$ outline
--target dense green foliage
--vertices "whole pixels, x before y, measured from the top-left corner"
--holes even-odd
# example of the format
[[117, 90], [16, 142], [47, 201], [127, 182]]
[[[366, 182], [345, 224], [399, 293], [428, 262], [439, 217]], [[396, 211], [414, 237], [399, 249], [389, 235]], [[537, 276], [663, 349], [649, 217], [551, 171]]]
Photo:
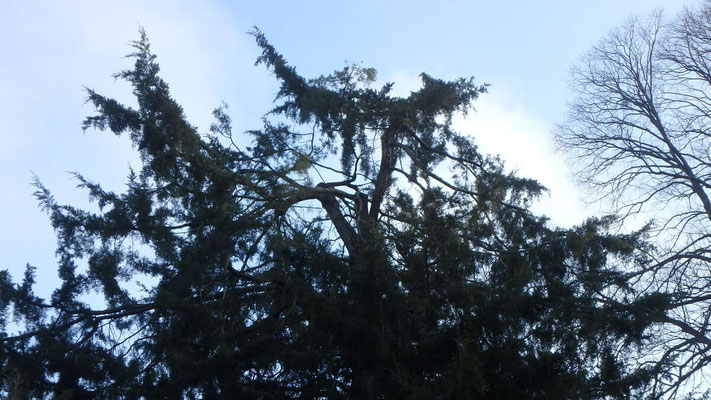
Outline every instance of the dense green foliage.
[[[6, 333], [0, 334], [1, 394], [17, 398], [226, 398], [402, 398], [575, 399], [626, 398], [642, 392], [655, 369], [628, 369], [626, 365], [666, 297], [648, 296], [625, 308], [604, 298], [626, 296], [625, 265], [642, 261], [637, 250], [645, 246], [639, 234], [622, 236], [605, 234], [608, 220], [592, 220], [573, 230], [552, 229], [526, 208], [544, 189], [536, 182], [506, 173], [498, 159], [481, 155], [470, 137], [452, 131], [451, 115], [468, 110], [485, 88], [468, 79], [447, 82], [422, 74], [422, 88], [404, 98], [390, 95], [392, 84], [373, 89], [375, 70], [353, 65], [313, 80], [301, 77], [257, 30], [254, 36], [263, 53], [257, 62], [271, 69], [281, 85], [275, 108], [265, 116], [264, 128], [233, 136], [226, 107], [217, 108], [211, 132], [200, 135], [171, 96], [144, 35], [135, 45], [135, 68], [117, 74], [131, 84], [139, 107], [130, 108], [90, 90], [88, 94], [98, 113], [86, 119], [84, 126], [128, 135], [140, 153], [143, 167], [130, 173], [125, 193], [106, 192], [100, 185], [76, 176], [101, 210], [94, 212], [59, 204], [39, 181], [37, 195], [57, 231], [60, 286], [46, 301], [32, 294], [34, 268], [28, 267], [23, 283], [13, 283], [7, 271], [0, 274], [1, 325]], [[105, 308], [92, 308], [84, 295], [97, 291], [105, 297]]]

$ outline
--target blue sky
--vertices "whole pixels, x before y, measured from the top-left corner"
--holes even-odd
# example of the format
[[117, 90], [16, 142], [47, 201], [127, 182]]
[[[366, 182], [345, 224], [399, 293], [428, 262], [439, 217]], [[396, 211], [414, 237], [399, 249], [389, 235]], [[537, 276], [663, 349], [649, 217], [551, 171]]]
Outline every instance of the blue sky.
[[277, 90], [274, 81], [263, 68], [253, 66], [258, 51], [246, 32], [256, 25], [299, 71], [306, 76], [320, 75], [341, 67], [349, 60], [377, 68], [380, 82], [394, 81], [400, 94], [417, 87], [420, 72], [444, 78], [470, 76], [493, 85], [476, 106], [478, 112], [455, 123], [461, 130], [472, 134], [483, 150], [501, 154], [510, 167], [544, 182], [551, 190], [551, 196], [543, 199], [536, 209], [551, 216], [553, 223], [570, 225], [597, 211], [594, 207], [585, 209], [566, 169], [551, 150], [550, 136], [556, 124], [563, 121], [569, 93], [567, 83], [569, 68], [606, 33], [632, 15], [643, 15], [662, 7], [669, 16], [693, 2], [681, 0], [517, 1], [290, 1], [270, 2], [124, 1], [118, 2], [1, 0], [0, 5], [0, 131], [0, 178], [4, 184], [0, 196], [0, 269], [10, 269], [17, 278], [27, 262], [37, 266], [41, 293], [47, 294], [55, 279], [54, 236], [47, 217], [37, 207], [30, 184], [33, 171], [62, 203], [86, 204], [85, 197], [66, 172], [75, 170], [113, 190], [121, 190], [129, 165], [139, 163], [126, 138], [90, 131], [82, 133], [79, 123], [94, 110], [84, 104], [83, 86], [131, 103], [130, 91], [124, 83], [114, 81], [110, 74], [129, 66], [127, 42], [136, 38], [139, 25], [146, 29], [175, 97], [185, 108], [188, 118], [203, 131], [210, 125], [210, 111], [222, 101], [227, 101], [237, 130], [255, 128]]

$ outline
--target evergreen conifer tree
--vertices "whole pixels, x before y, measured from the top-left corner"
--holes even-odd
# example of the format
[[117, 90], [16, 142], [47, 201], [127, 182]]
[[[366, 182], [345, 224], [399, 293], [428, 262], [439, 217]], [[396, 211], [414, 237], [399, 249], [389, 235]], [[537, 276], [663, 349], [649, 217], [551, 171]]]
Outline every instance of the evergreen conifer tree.
[[[130, 173], [124, 193], [111, 192], [77, 174], [76, 178], [101, 210], [95, 213], [59, 203], [38, 180], [36, 195], [57, 233], [60, 286], [47, 300], [33, 294], [34, 268], [28, 267], [23, 281], [15, 284], [7, 271], [0, 273], [0, 394], [13, 398], [131, 399], [304, 398], [399, 398], [578, 399], [627, 398], [643, 391], [654, 370], [626, 368], [650, 323], [649, 314], [663, 309], [665, 297], [648, 299], [633, 312], [605, 299], [625, 297], [625, 264], [639, 261], [642, 234], [612, 235], [605, 232], [609, 220], [591, 220], [574, 230], [550, 229], [544, 218], [533, 215], [527, 206], [545, 190], [538, 182], [506, 173], [498, 158], [481, 155], [471, 138], [452, 130], [452, 115], [467, 111], [487, 87], [466, 79], [444, 81], [422, 74], [422, 87], [405, 98], [391, 95], [392, 84], [374, 89], [375, 70], [354, 64], [315, 79], [302, 78], [256, 29], [253, 35], [262, 52], [257, 62], [269, 68], [281, 84], [276, 105], [265, 117], [263, 129], [233, 135], [226, 107], [217, 108], [210, 133], [200, 134], [170, 94], [144, 33], [134, 45], [135, 68], [116, 74], [131, 84], [139, 107], [133, 109], [89, 89], [88, 98], [98, 111], [83, 126], [129, 136], [141, 155], [142, 167]], [[85, 293], [101, 292], [106, 306], [87, 304]], [[138, 278], [156, 283], [138, 291], [127, 283]], [[14, 321], [21, 331], [9, 333]]]

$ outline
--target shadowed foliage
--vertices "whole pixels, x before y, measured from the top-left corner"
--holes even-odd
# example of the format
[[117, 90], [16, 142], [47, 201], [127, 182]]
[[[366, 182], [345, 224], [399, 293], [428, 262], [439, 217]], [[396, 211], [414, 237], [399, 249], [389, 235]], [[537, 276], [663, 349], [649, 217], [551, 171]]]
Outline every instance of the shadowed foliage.
[[[13, 283], [7, 271], [0, 274], [3, 334], [0, 338], [1, 394], [16, 398], [128, 399], [305, 398], [363, 398], [578, 399], [627, 398], [642, 391], [656, 369], [628, 369], [626, 358], [644, 338], [653, 314], [664, 308], [666, 297], [642, 298], [637, 309], [604, 302], [604, 294], [629, 294], [623, 272], [628, 264], [642, 262], [643, 234], [611, 235], [605, 232], [611, 220], [591, 220], [572, 230], [553, 229], [526, 208], [544, 189], [537, 182], [506, 173], [498, 159], [480, 154], [471, 138], [451, 129], [452, 114], [467, 111], [486, 87], [466, 78], [448, 82], [422, 74], [422, 87], [405, 98], [390, 95], [392, 84], [374, 89], [375, 71], [355, 64], [311, 80], [299, 75], [257, 30], [251, 32], [262, 52], [257, 62], [270, 69], [281, 86], [273, 109], [265, 116], [263, 129], [233, 135], [226, 105], [215, 110], [211, 131], [202, 134], [186, 120], [180, 105], [172, 98], [144, 34], [134, 45], [135, 68], [116, 74], [131, 84], [138, 106], [132, 109], [89, 89], [88, 99], [98, 110], [83, 126], [128, 135], [141, 155], [142, 167], [130, 173], [124, 193], [113, 193], [77, 174], [76, 178], [99, 208], [93, 212], [58, 203], [38, 180], [36, 195], [57, 232], [60, 286], [49, 299], [39, 299], [32, 291], [35, 269], [29, 266], [22, 283]], [[86, 293], [101, 292], [106, 305], [88, 304]]]

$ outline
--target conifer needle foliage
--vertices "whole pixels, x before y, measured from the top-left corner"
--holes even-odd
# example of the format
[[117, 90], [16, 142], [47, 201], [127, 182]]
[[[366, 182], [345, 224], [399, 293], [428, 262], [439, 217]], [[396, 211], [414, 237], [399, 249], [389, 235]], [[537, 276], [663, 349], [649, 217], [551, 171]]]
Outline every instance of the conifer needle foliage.
[[[401, 398], [406, 399], [579, 399], [624, 398], [641, 393], [655, 370], [628, 368], [627, 358], [635, 354], [650, 325], [649, 315], [664, 310], [666, 297], [645, 298], [646, 304], [622, 306], [626, 294], [625, 265], [642, 261], [643, 234], [611, 235], [605, 232], [610, 220], [592, 220], [573, 230], [554, 229], [527, 208], [545, 189], [538, 183], [506, 172], [498, 158], [481, 155], [472, 137], [453, 130], [452, 115], [471, 110], [474, 101], [488, 89], [470, 78], [447, 81], [421, 74], [422, 87], [405, 98], [391, 95], [392, 84], [375, 87], [375, 70], [354, 64], [314, 79], [301, 76], [257, 29], [251, 33], [262, 52], [257, 62], [270, 70], [281, 87], [261, 129], [233, 134], [227, 106], [216, 108], [212, 128], [203, 134], [189, 122], [159, 74], [159, 67], [144, 33], [133, 45], [134, 68], [115, 75], [131, 84], [138, 106], [132, 108], [91, 90], [86, 92], [97, 113], [85, 119], [83, 127], [128, 136], [141, 156], [142, 166], [129, 174], [124, 193], [113, 193], [80, 175], [75, 177], [98, 207], [94, 212], [59, 203], [38, 179], [36, 197], [49, 215], [58, 237], [57, 260], [61, 284], [47, 300], [33, 294], [35, 269], [29, 266], [21, 283], [13, 282], [8, 272], [0, 272], [0, 394], [12, 398], [97, 399]], [[87, 293], [101, 293], [105, 304], [87, 301]]]

